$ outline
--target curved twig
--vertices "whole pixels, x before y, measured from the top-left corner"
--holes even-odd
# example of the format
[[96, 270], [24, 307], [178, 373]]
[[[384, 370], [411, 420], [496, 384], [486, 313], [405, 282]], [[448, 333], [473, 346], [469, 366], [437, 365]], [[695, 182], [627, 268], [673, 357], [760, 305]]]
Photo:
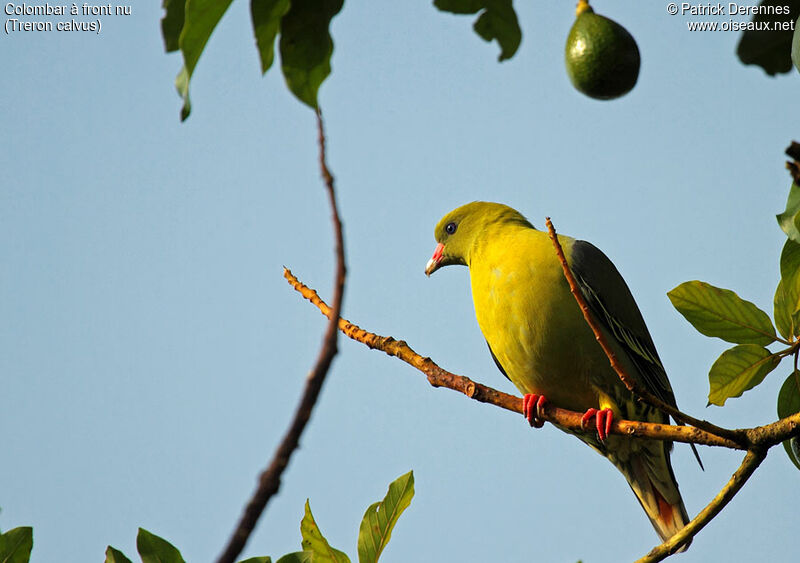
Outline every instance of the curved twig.
[[617, 360], [616, 356], [606, 340], [592, 314], [578, 286], [574, 276], [568, 265], [550, 218], [546, 217], [545, 221], [548, 229], [548, 233], [555, 248], [560, 263], [571, 292], [579, 306], [586, 321], [609, 360], [611, 366], [627, 388], [641, 399], [677, 420], [738, 443], [742, 449], [747, 449], [747, 437], [743, 431], [726, 429], [688, 415], [660, 399], [645, 389], [627, 374]]
[[653, 549], [645, 556], [639, 559], [634, 563], [654, 563], [660, 561], [673, 554], [690, 540], [706, 526], [730, 501], [737, 494], [767, 455], [767, 449], [748, 450], [742, 463], [727, 483], [706, 507], [682, 529], [666, 541]]
[[[246, 507], [224, 551], [218, 559], [218, 563], [234, 563], [243, 549], [268, 501], [279, 489], [281, 476], [298, 444], [303, 431], [309, 419], [333, 359], [337, 352], [337, 323], [332, 320], [328, 324], [318, 358], [306, 381], [306, 385], [293, 419], [269, 466], [260, 475], [258, 485]], [[336, 202], [333, 177], [326, 163], [325, 138], [321, 112], [317, 111], [319, 151], [319, 163], [322, 177], [326, 186], [331, 209], [335, 240], [336, 267], [332, 319], [338, 318], [341, 310], [346, 272], [342, 226]]]
[[[444, 387], [460, 392], [477, 401], [491, 404], [510, 411], [522, 413], [522, 399], [473, 381], [467, 377], [455, 374], [443, 369], [429, 358], [421, 356], [403, 341], [369, 332], [345, 319], [339, 319], [339, 329], [348, 337], [364, 344], [370, 348], [380, 350], [391, 356], [395, 356], [425, 374], [430, 384], [436, 387]], [[637, 421], [615, 420], [609, 433], [642, 438], [658, 439], [738, 449], [746, 449], [737, 442], [698, 428], [683, 426], [675, 426]], [[559, 408], [549, 403], [544, 406], [542, 418], [574, 431], [582, 431], [581, 424], [582, 413]], [[330, 308], [315, 291], [304, 284], [295, 277], [290, 270], [284, 268], [284, 276], [292, 287], [313, 304], [329, 319], [334, 318]]]

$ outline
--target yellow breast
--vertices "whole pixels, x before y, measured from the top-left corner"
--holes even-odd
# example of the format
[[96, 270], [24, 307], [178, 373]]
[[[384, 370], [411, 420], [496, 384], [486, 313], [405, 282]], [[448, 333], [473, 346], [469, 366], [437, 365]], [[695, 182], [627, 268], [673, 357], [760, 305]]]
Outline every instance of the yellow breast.
[[[589, 380], [590, 373], [608, 369], [608, 362], [592, 336], [570, 292], [551, 242], [546, 233], [527, 228], [506, 228], [485, 238], [487, 242], [472, 253], [469, 262], [473, 299], [478, 323], [490, 347], [510, 379], [522, 392], [544, 394], [556, 405], [574, 410], [582, 410], [597, 405], [598, 397]], [[568, 256], [574, 239], [559, 237]]]

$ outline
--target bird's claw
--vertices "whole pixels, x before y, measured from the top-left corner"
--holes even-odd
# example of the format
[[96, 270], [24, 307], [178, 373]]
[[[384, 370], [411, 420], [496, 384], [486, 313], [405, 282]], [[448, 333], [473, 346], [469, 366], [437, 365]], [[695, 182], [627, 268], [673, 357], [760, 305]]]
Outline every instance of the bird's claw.
[[586, 424], [593, 418], [595, 418], [595, 425], [599, 439], [602, 443], [608, 437], [613, 421], [613, 411], [609, 408], [598, 410], [599, 409], [589, 408], [581, 419], [581, 429], [586, 430]]
[[542, 417], [543, 408], [547, 401], [546, 397], [544, 395], [534, 394], [525, 394], [523, 397], [523, 414], [528, 421], [531, 427], [540, 428], [544, 425], [544, 421]]

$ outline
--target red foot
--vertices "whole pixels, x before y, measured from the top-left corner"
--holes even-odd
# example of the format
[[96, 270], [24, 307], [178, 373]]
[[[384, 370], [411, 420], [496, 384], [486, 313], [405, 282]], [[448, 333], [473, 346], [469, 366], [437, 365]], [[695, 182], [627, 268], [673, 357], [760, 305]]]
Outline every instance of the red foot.
[[590, 407], [586, 412], [581, 419], [581, 428], [585, 430], [587, 422], [594, 417], [597, 433], [600, 441], [604, 441], [607, 437], [612, 425], [613, 419], [613, 411], [609, 408], [598, 410]]
[[523, 414], [531, 426], [537, 428], [541, 428], [545, 422], [542, 418], [542, 409], [548, 401], [544, 395], [532, 394], [525, 394], [523, 398]]

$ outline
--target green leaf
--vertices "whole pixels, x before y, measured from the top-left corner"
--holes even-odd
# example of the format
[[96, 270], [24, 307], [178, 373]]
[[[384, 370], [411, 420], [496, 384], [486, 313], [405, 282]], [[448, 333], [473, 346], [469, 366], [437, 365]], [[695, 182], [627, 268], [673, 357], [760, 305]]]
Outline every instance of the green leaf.
[[522, 36], [517, 17], [512, 0], [434, 0], [434, 6], [441, 11], [445, 11], [457, 14], [474, 14], [482, 11], [473, 26], [476, 33], [486, 41], [496, 40], [502, 51], [497, 59], [501, 61], [512, 58], [520, 45]]
[[139, 528], [137, 539], [137, 549], [143, 563], [185, 563], [178, 549], [167, 541], [157, 536], [142, 528]]
[[792, 41], [791, 54], [791, 58], [798, 72], [800, 72], [800, 18], [799, 16], [795, 24], [795, 28]]
[[783, 248], [780, 259], [781, 282], [783, 287], [784, 295], [784, 303], [787, 314], [791, 315], [794, 324], [798, 324], [797, 313], [800, 308], [800, 245], [791, 240], [787, 240]]
[[785, 6], [789, 8], [789, 14], [767, 14], [759, 13], [753, 16], [751, 29], [744, 30], [737, 48], [737, 54], [741, 62], [746, 65], [754, 64], [761, 67], [767, 74], [772, 75], [789, 72], [792, 66], [791, 54], [793, 35], [792, 29], [776, 29], [776, 26], [794, 22], [800, 12], [800, 0], [763, 0], [758, 7], [781, 9]]
[[0, 562], [5, 563], [28, 563], [31, 553], [33, 545], [33, 531], [32, 527], [17, 527], [6, 532], [0, 535]]
[[230, 5], [231, 0], [186, 0], [184, 25], [179, 38], [179, 44], [184, 58], [185, 66], [190, 77], [214, 29]]
[[331, 547], [320, 531], [315, 521], [311, 512], [309, 501], [307, 500], [305, 506], [305, 515], [301, 522], [302, 547], [305, 552], [310, 552], [313, 556], [314, 563], [340, 563], [344, 562], [349, 563], [349, 559], [346, 554]]
[[754, 344], [742, 344], [725, 351], [713, 364], [709, 373], [710, 390], [709, 395], [709, 404], [723, 406], [728, 398], [741, 396], [743, 392], [754, 387], [763, 381], [764, 377], [776, 367], [780, 361], [780, 356], [771, 354], [769, 350]]
[[181, 121], [184, 121], [189, 115], [191, 111], [191, 104], [189, 94], [189, 76], [185, 67], [182, 68], [178, 75], [176, 76], [175, 83], [176, 88], [183, 101], [183, 104], [180, 115]]
[[476, 33], [488, 42], [496, 40], [502, 49], [497, 61], [509, 60], [516, 52], [521, 42], [521, 32], [516, 14], [511, 0], [486, 0], [487, 9], [478, 17], [473, 26]]
[[795, 242], [800, 243], [800, 231], [795, 223], [800, 217], [798, 213], [800, 210], [800, 187], [793, 183], [790, 190], [785, 211], [776, 216], [778, 222], [782, 230], [786, 233], [789, 238]]
[[800, 468], [800, 439], [796, 436], [790, 439], [783, 442], [784, 448], [791, 460], [799, 470]]
[[116, 549], [111, 546], [107, 546], [105, 563], [132, 563], [130, 559], [125, 556], [122, 552]]
[[331, 72], [330, 61], [333, 50], [333, 43], [329, 30], [331, 20], [342, 8], [343, 0], [294, 0], [281, 22], [281, 34], [279, 45], [283, 73], [289, 88], [299, 100], [316, 110], [318, 106], [317, 96], [320, 85]]
[[484, 8], [484, 0], [434, 0], [433, 5], [441, 11], [444, 11], [456, 14], [474, 14]]
[[360, 563], [376, 563], [391, 537], [392, 530], [402, 513], [409, 505], [414, 495], [414, 484], [413, 471], [409, 471], [391, 483], [383, 500], [375, 503], [368, 507], [360, 525], [358, 541], [358, 554]]
[[243, 560], [237, 563], [271, 563], [271, 558], [267, 556], [262, 556], [258, 557], [254, 557]]
[[[211, 34], [233, 0], [186, 0], [183, 26], [179, 38], [179, 45], [184, 61], [184, 66], [176, 78], [176, 87], [184, 102], [181, 112], [181, 120], [184, 121], [190, 113], [191, 109], [189, 98], [189, 85], [193, 72]], [[179, 0], [171, 0], [172, 4]]]
[[689, 281], [677, 286], [667, 294], [673, 305], [698, 331], [707, 336], [720, 338], [732, 343], [766, 345], [776, 340], [775, 330], [767, 314], [750, 302], [742, 299], [733, 291], [722, 289], [700, 281]]
[[252, 22], [260, 57], [262, 75], [270, 68], [274, 60], [274, 45], [280, 26], [281, 18], [288, 12], [290, 5], [290, 0], [251, 0], [250, 6]]
[[184, 23], [184, 16], [185, 0], [163, 0], [162, 7], [165, 11], [165, 15], [161, 20], [161, 28], [166, 52], [173, 52], [179, 50], [179, 39]]
[[296, 552], [285, 555], [278, 559], [276, 563], [312, 563], [315, 561], [313, 552], [303, 551], [301, 552]]
[[[777, 413], [779, 418], [784, 418], [800, 411], [800, 371], [794, 371], [784, 382], [778, 394], [777, 407]], [[800, 442], [797, 437], [782, 442], [789, 457], [799, 470], [800, 468]]]
[[780, 334], [787, 340], [792, 338], [795, 329], [792, 317], [792, 313], [787, 305], [783, 288], [782, 280], [777, 286], [774, 298], [774, 318], [775, 324]]

